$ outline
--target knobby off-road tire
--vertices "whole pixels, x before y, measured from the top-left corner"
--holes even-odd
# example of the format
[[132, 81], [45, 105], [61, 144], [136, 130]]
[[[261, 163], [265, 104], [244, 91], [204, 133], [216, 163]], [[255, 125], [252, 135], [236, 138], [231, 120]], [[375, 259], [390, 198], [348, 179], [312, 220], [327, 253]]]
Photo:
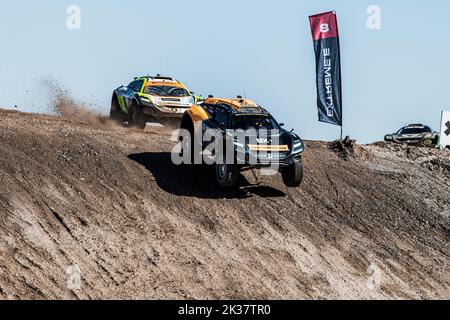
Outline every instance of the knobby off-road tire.
[[238, 180], [239, 171], [237, 165], [233, 164], [227, 164], [225, 160], [224, 163], [217, 163], [215, 168], [216, 180], [219, 186], [223, 188], [231, 188], [236, 186], [237, 178]]
[[[179, 140], [181, 145], [180, 147], [181, 147], [179, 155], [182, 159], [183, 157], [184, 164], [191, 165], [195, 165], [194, 160], [195, 152], [194, 154], [193, 134], [190, 130], [186, 129], [182, 129], [179, 136]], [[190, 156], [186, 159], [184, 159], [186, 155]]]
[[187, 157], [186, 161], [184, 161], [184, 164], [195, 166], [197, 165], [199, 166], [203, 165], [203, 154], [202, 143], [196, 139], [196, 135], [194, 131], [194, 126], [192, 120], [186, 113], [181, 121], [180, 128], [179, 140], [181, 144], [180, 157]]
[[119, 103], [117, 97], [114, 95], [112, 99], [110, 113], [110, 119], [120, 124], [123, 124], [126, 119], [126, 116], [121, 109], [119, 105]]
[[303, 173], [304, 169], [302, 160], [301, 160], [297, 162], [286, 168], [282, 169], [282, 173], [281, 171], [283, 181], [286, 186], [289, 187], [295, 188], [300, 186], [303, 180]]
[[142, 108], [135, 103], [137, 102], [133, 102], [128, 112], [128, 118], [129, 124], [132, 128], [133, 127], [141, 129], [144, 129], [146, 125], [147, 119], [146, 115], [143, 112]]

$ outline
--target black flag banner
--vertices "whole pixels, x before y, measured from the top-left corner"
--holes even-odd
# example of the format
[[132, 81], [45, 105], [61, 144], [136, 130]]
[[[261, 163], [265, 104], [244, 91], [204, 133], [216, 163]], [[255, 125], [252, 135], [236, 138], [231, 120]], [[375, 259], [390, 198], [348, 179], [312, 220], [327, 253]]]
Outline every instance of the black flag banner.
[[318, 101], [319, 121], [332, 124], [337, 125], [342, 127], [343, 122], [342, 115], [342, 99], [341, 74], [339, 36], [337, 21], [335, 12], [328, 12], [309, 17], [311, 26], [316, 58], [317, 91], [318, 95]]

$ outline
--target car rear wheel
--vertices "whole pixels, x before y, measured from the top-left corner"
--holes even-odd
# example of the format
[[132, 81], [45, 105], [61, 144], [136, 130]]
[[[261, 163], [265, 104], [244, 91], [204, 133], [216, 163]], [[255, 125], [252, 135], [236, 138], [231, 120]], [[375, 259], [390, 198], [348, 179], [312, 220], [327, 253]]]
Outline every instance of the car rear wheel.
[[302, 160], [296, 162], [288, 167], [283, 169], [282, 170], [282, 177], [284, 184], [288, 187], [293, 187], [291, 188], [299, 187], [301, 184], [303, 180], [303, 171], [304, 169]]
[[179, 137], [180, 145], [180, 151], [179, 156], [183, 159], [183, 163], [186, 164], [194, 164], [194, 150], [192, 140], [193, 135], [192, 135], [191, 131], [185, 129], [181, 129], [181, 132]]

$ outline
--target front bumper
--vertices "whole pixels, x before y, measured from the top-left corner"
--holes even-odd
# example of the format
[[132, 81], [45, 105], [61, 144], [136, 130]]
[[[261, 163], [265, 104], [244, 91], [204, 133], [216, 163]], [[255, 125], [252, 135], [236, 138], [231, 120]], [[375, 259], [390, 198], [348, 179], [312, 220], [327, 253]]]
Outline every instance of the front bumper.
[[417, 138], [398, 138], [393, 137], [389, 138], [385, 138], [385, 141], [388, 142], [392, 142], [400, 144], [417, 145], [423, 145], [421, 144], [431, 145], [435, 139], [436, 138], [423, 138], [425, 137]]
[[168, 107], [152, 105], [148, 105], [142, 104], [143, 109], [143, 113], [148, 116], [164, 118], [180, 118], [180, 120], [188, 109], [187, 107]]
[[277, 152], [273, 153], [269, 152], [258, 152], [252, 151], [248, 149], [236, 148], [235, 153], [235, 158], [238, 165], [253, 167], [257, 168], [270, 167], [276, 166], [281, 168], [290, 166], [296, 162], [300, 161], [303, 150], [298, 152], [294, 153], [290, 151], [286, 152]]

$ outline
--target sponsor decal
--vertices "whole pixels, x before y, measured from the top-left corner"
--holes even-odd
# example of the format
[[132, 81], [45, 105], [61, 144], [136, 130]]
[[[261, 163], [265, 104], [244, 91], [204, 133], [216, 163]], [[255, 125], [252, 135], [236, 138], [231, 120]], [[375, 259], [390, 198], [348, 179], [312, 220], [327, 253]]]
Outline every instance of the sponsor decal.
[[261, 145], [249, 144], [248, 146], [250, 150], [255, 151], [260, 151], [267, 152], [274, 151], [281, 152], [285, 152], [289, 151], [289, 149], [287, 145], [276, 145], [278, 146], [272, 145]]
[[323, 23], [325, 24], [320, 24], [320, 32], [323, 33], [328, 33], [330, 31], [329, 26], [329, 24], [327, 23]]
[[256, 140], [258, 144], [268, 144], [269, 142], [267, 138], [257, 138]]

